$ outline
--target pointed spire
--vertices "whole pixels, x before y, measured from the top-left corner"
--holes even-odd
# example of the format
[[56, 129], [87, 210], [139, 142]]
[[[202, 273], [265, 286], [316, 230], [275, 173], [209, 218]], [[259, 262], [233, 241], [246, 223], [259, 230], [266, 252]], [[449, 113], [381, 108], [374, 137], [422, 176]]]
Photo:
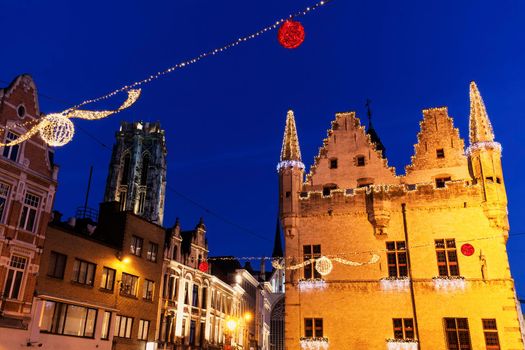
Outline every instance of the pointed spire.
[[281, 239], [281, 231], [279, 219], [277, 217], [276, 229], [274, 241], [274, 246], [272, 254], [273, 259], [274, 258], [279, 258], [284, 256]]
[[470, 136], [469, 140], [471, 145], [481, 142], [494, 142], [494, 136], [493, 129], [491, 124], [482, 98], [476, 84], [473, 80], [470, 84]]
[[287, 114], [286, 124], [285, 129], [280, 159], [282, 161], [301, 161], [301, 155], [297, 133], [295, 121], [294, 116], [294, 112], [290, 109]]
[[382, 158], [386, 158], [386, 149], [382, 143], [379, 137], [379, 136], [373, 127], [372, 121], [371, 100], [367, 99], [365, 106], [367, 107], [368, 122], [369, 122], [368, 126], [367, 133], [370, 137], [371, 141], [375, 144], [376, 148], [376, 150], [381, 151], [382, 151]]

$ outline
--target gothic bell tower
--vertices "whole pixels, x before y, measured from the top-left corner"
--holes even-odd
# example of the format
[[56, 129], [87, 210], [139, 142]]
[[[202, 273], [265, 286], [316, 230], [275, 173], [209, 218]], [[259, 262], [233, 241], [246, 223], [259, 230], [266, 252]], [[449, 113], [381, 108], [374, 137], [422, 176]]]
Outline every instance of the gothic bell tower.
[[166, 185], [166, 150], [164, 130], [160, 128], [160, 123], [137, 122], [131, 123], [122, 121], [120, 129], [116, 134], [116, 142], [113, 147], [112, 157], [110, 163], [105, 192], [104, 201], [120, 201], [120, 209], [133, 212], [157, 224], [162, 225], [164, 213], [164, 205]]

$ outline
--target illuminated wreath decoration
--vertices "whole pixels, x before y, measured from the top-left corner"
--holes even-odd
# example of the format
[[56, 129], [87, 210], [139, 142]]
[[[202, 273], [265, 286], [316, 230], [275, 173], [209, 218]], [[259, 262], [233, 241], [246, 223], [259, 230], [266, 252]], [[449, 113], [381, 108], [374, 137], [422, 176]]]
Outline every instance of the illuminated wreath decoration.
[[278, 31], [278, 39], [280, 44], [284, 47], [288, 49], [294, 49], [300, 46], [303, 42], [305, 38], [305, 33], [304, 28], [300, 22], [291, 20], [286, 20], [281, 26]]

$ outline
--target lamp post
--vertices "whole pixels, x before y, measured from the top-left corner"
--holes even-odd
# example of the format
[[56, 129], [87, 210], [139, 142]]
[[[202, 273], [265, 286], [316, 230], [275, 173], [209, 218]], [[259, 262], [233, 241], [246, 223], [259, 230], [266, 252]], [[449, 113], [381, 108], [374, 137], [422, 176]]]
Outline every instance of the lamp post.
[[226, 322], [226, 329], [227, 331], [225, 335], [225, 340], [224, 349], [227, 350], [232, 350], [232, 343], [233, 333], [237, 327], [238, 323], [234, 318], [229, 318]]

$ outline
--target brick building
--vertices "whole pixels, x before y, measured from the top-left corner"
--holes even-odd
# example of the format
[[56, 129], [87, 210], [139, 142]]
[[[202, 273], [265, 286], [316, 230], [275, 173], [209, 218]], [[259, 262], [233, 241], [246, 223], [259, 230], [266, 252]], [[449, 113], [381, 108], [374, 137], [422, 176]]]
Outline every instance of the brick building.
[[159, 315], [161, 276], [165, 229], [128, 211], [120, 211], [118, 201], [101, 204], [99, 221], [96, 225], [82, 220], [70, 220], [66, 223], [55, 220], [49, 226], [38, 280], [33, 324], [31, 328], [32, 340], [49, 349], [126, 349], [147, 350], [155, 348]]
[[[505, 246], [508, 238], [507, 202], [501, 163], [501, 146], [495, 141], [488, 115], [476, 85], [470, 85], [470, 145], [467, 150], [445, 107], [424, 110], [414, 156], [404, 175], [398, 177], [378, 146], [378, 136], [367, 133], [354, 112], [337, 113], [305, 180], [293, 112], [288, 113], [279, 169], [280, 212], [285, 236], [285, 251], [288, 267], [306, 262], [300, 269], [286, 271], [285, 309], [286, 349], [485, 349], [524, 349], [521, 313], [517, 301]], [[371, 252], [379, 256], [378, 262], [371, 258]], [[368, 263], [360, 266], [347, 264]]]
[[[40, 257], [50, 216], [57, 184], [58, 167], [53, 162], [54, 151], [37, 136], [25, 142], [9, 147], [0, 147], [0, 289], [0, 339], [3, 339], [0, 349], [11, 349], [31, 345], [27, 328], [30, 320], [33, 296], [37, 275], [39, 271]], [[8, 87], [0, 89], [0, 142], [5, 143], [15, 140], [27, 131], [27, 125], [31, 125], [42, 117], [39, 108], [37, 89], [30, 75], [19, 75]]]

